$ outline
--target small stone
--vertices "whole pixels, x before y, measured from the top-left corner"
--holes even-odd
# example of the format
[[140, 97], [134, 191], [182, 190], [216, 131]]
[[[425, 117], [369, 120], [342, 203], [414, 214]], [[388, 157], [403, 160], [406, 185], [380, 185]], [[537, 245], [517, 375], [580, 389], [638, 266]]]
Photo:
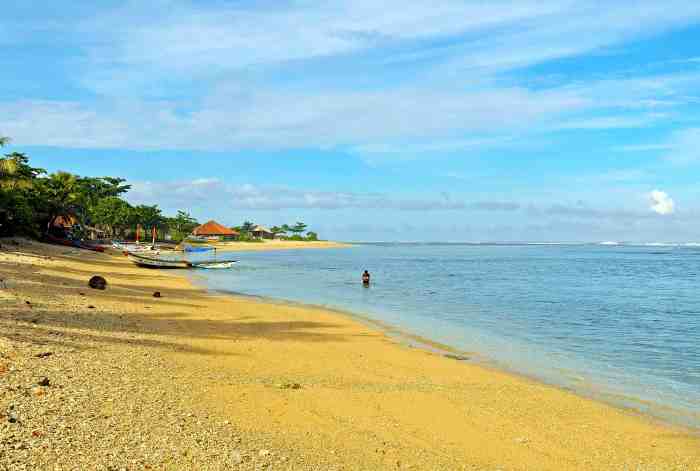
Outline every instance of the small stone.
[[48, 377], [41, 377], [37, 384], [40, 386], [48, 387], [50, 385], [50, 381]]
[[8, 422], [11, 423], [17, 423], [19, 420], [18, 416], [15, 411], [11, 411], [8, 415]]
[[153, 293], [153, 297], [156, 298], [161, 298], [161, 292], [157, 291]]
[[43, 353], [36, 354], [35, 357], [38, 358], [45, 358], [50, 356], [54, 353], [50, 352], [41, 352]]
[[261, 449], [259, 452], [259, 456], [262, 457], [266, 457], [270, 455], [271, 453], [270, 451], [265, 449]]
[[88, 305], [87, 308], [90, 309], [94, 309], [97, 308], [93, 305]]

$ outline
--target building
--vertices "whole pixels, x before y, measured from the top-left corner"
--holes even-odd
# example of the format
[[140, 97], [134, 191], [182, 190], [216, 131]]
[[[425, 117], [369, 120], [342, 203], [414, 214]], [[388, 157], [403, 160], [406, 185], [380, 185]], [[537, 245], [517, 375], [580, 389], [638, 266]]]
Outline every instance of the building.
[[239, 237], [239, 233], [218, 223], [212, 220], [199, 226], [192, 231], [192, 235], [199, 237], [204, 237], [213, 240], [234, 240]]
[[274, 239], [275, 235], [272, 231], [265, 227], [260, 225], [256, 225], [250, 232], [254, 238], [263, 239]]

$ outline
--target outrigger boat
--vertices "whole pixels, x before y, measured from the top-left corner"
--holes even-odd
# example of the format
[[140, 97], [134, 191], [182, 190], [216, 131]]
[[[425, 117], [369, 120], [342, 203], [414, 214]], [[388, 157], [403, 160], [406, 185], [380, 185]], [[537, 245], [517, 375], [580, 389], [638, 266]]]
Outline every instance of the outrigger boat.
[[235, 260], [221, 261], [192, 261], [181, 259], [173, 259], [149, 257], [140, 254], [128, 253], [129, 259], [138, 266], [152, 268], [194, 268], [217, 269], [231, 268], [236, 262]]
[[216, 251], [216, 247], [210, 246], [193, 246], [188, 244], [184, 244], [183, 247], [183, 251], [186, 252], [198, 253], [212, 251]]
[[237, 261], [223, 261], [221, 262], [207, 262], [193, 263], [194, 268], [217, 269], [223, 269], [232, 268]]
[[192, 268], [192, 262], [185, 260], [175, 260], [163, 258], [150, 257], [128, 251], [127, 255], [129, 259], [138, 266], [154, 268]]

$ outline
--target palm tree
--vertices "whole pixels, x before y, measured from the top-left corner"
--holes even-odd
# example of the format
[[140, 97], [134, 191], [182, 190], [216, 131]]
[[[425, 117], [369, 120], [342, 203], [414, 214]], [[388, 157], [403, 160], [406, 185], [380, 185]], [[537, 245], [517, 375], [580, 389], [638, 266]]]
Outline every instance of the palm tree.
[[296, 235], [300, 235], [306, 230], [307, 226], [305, 223], [301, 222], [297, 222], [294, 226], [289, 229]]
[[52, 224], [57, 217], [77, 217], [81, 216], [81, 209], [84, 208], [85, 196], [82, 190], [79, 177], [70, 173], [58, 171], [47, 178], [39, 180], [40, 184], [38, 189], [41, 195], [48, 218], [46, 229], [47, 233], [50, 229]]
[[13, 191], [12, 190], [26, 189], [31, 187], [33, 181], [39, 174], [44, 173], [44, 169], [34, 168], [28, 165], [28, 159], [25, 154], [15, 152], [7, 155], [0, 159], [0, 189]]

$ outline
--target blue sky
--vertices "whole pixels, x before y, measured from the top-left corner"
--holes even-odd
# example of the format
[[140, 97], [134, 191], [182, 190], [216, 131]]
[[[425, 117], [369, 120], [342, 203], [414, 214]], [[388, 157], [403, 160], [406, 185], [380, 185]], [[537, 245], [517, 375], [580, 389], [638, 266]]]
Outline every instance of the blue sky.
[[344, 240], [559, 241], [700, 241], [700, 3], [685, 0], [608, 2], [555, 0], [472, 2], [448, 0], [418, 1], [284, 1], [166, 0], [120, 2], [54, 1], [40, 9], [28, 2], [8, 0], [0, 18], [0, 134], [13, 138], [9, 151], [27, 152], [39, 166], [96, 176], [119, 175], [132, 181], [131, 202], [159, 204], [167, 213], [186, 208], [197, 217], [232, 224], [248, 219], [269, 225], [304, 220], [325, 237]]

